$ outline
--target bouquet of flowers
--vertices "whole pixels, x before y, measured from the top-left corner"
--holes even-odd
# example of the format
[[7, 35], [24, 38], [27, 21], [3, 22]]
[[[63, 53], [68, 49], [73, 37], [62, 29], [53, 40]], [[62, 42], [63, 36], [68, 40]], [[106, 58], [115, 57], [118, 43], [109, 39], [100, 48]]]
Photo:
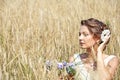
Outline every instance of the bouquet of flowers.
[[[73, 63], [68, 63], [65, 61], [61, 62], [58, 62], [57, 65], [57, 69], [61, 71], [65, 69], [68, 74], [72, 76], [74, 76], [76, 73], [75, 68], [75, 64]], [[50, 61], [46, 61], [46, 68], [49, 70], [51, 70], [52, 65]]]

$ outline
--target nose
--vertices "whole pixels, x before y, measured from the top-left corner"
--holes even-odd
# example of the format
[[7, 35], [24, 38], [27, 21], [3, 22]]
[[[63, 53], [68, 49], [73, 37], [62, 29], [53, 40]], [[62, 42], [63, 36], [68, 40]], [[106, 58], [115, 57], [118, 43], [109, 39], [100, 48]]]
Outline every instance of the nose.
[[83, 35], [82, 34], [79, 36], [79, 40], [82, 40], [83, 39]]

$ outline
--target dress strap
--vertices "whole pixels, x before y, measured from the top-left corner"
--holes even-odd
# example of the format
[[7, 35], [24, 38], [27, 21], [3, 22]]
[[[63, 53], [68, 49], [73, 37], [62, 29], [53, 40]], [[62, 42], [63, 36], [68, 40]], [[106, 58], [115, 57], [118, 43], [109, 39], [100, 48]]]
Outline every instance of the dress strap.
[[115, 57], [117, 57], [115, 55], [112, 55], [108, 56], [108, 57], [104, 59], [105, 66], [107, 66], [110, 60], [111, 60]]
[[74, 61], [75, 65], [81, 65], [82, 63], [82, 61], [79, 53], [75, 54], [74, 55]]
[[76, 75], [75, 76], [76, 80], [90, 80], [90, 76], [85, 67], [82, 61], [80, 54], [74, 54], [74, 63], [76, 64], [75, 68], [77, 71]]

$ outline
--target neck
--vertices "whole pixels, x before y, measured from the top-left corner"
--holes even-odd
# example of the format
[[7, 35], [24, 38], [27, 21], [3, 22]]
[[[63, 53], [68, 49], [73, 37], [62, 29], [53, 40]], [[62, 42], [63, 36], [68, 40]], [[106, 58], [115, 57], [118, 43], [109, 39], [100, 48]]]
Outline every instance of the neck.
[[89, 55], [92, 54], [93, 54], [93, 52], [92, 48], [90, 48], [86, 49], [86, 50]]
[[86, 49], [87, 53], [89, 53], [89, 54], [93, 51], [89, 48]]
[[97, 55], [97, 48], [96, 47], [92, 47], [87, 49], [86, 50], [88, 54], [90, 58], [91, 56], [93, 58], [94, 56], [94, 59]]

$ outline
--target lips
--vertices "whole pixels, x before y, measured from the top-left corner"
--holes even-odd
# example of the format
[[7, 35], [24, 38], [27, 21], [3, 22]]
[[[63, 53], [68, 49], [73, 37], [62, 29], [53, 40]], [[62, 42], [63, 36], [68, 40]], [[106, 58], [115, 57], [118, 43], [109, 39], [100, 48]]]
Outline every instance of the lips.
[[86, 44], [80, 41], [80, 45]]
[[84, 43], [80, 43], [80, 45], [84, 45]]

